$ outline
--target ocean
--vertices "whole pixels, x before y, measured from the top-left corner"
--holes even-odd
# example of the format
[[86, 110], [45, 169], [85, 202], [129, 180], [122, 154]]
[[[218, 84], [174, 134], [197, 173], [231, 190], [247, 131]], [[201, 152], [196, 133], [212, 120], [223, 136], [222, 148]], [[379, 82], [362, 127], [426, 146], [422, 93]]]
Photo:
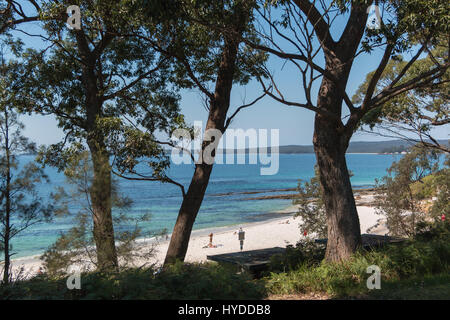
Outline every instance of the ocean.
[[[310, 179], [314, 174], [315, 154], [279, 154], [279, 172], [274, 175], [260, 175], [260, 164], [216, 164], [213, 170], [209, 185], [201, 208], [194, 226], [194, 230], [213, 227], [227, 226], [259, 221], [276, 217], [293, 203], [289, 199], [248, 200], [245, 199], [270, 195], [292, 193], [287, 191], [272, 191], [292, 188], [296, 187], [299, 179]], [[143, 222], [141, 226], [144, 232], [155, 233], [165, 229], [170, 233], [174, 225], [182, 198], [180, 188], [173, 185], [156, 182], [134, 181], [119, 179], [118, 183], [120, 192], [132, 200], [132, 207], [126, 211], [127, 216], [136, 217], [148, 213], [151, 217], [149, 221]], [[12, 242], [15, 254], [13, 258], [35, 255], [41, 253], [57, 239], [58, 235], [70, 229], [73, 225], [73, 216], [57, 217], [51, 223], [40, 223], [31, 227], [15, 238]], [[354, 154], [347, 154], [347, 164], [353, 175], [351, 179], [353, 187], [358, 188], [374, 186], [376, 179], [386, 175], [386, 170], [393, 162], [399, 159], [402, 155]], [[68, 187], [64, 175], [53, 168], [45, 168], [51, 183], [39, 185], [39, 192], [44, 199], [58, 186]], [[193, 171], [193, 165], [172, 165], [168, 172], [170, 177], [188, 187]], [[22, 164], [32, 160], [33, 156], [23, 156], [19, 158]], [[115, 227], [119, 229], [128, 227], [124, 225]], [[77, 205], [73, 205], [73, 211], [77, 210]]]

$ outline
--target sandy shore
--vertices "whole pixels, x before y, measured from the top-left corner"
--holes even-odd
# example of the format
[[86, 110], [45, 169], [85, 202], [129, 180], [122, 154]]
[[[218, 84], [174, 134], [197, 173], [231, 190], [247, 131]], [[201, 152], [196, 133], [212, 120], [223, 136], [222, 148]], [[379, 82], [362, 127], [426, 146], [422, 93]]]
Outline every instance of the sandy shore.
[[[295, 245], [303, 236], [299, 226], [301, 222], [299, 218], [294, 218], [292, 214], [288, 214], [280, 218], [274, 219], [262, 222], [241, 225], [245, 233], [244, 250], [253, 250], [274, 247], [285, 247], [290, 244]], [[203, 248], [209, 244], [208, 232], [203, 235], [194, 234], [190, 241], [188, 250], [185, 261], [194, 262], [206, 261], [207, 255], [235, 252], [240, 250], [238, 238], [236, 231], [241, 227], [237, 226], [229, 230], [222, 230], [218, 229], [212, 230], [207, 230], [214, 233], [213, 240], [213, 244], [217, 246], [216, 248]], [[358, 209], [362, 233], [366, 233], [366, 230], [376, 224], [379, 216], [374, 213], [374, 208], [360, 206]], [[162, 262], [168, 246], [168, 241], [158, 244], [156, 258], [156, 262]], [[379, 230], [377, 234], [384, 234], [383, 230]], [[292, 211], [291, 208], [286, 210]]]
[[[192, 233], [186, 257], [187, 262], [205, 262], [207, 255], [235, 252], [240, 250], [237, 232], [241, 226], [245, 232], [244, 250], [251, 250], [268, 248], [273, 247], [285, 247], [290, 244], [295, 245], [297, 241], [304, 237], [301, 232], [299, 226], [301, 222], [299, 218], [294, 218], [293, 214], [296, 210], [296, 206], [291, 206], [287, 208], [279, 211], [280, 217], [274, 219], [258, 222], [225, 227], [197, 230]], [[13, 272], [16, 273], [23, 268], [22, 275], [28, 277], [37, 273], [42, 264], [38, 256], [33, 256], [13, 260]], [[149, 240], [144, 239], [140, 241], [140, 247], [154, 246], [154, 255], [153, 260], [147, 262], [158, 265], [162, 265], [169, 243], [170, 235], [166, 238], [157, 240], [153, 239]], [[375, 208], [367, 206], [359, 206], [357, 207], [361, 228], [361, 233], [367, 233], [367, 229], [373, 227], [381, 217], [375, 214]], [[372, 229], [370, 233], [384, 235], [388, 230], [382, 225]], [[210, 233], [213, 233], [213, 242], [214, 248], [208, 247]]]

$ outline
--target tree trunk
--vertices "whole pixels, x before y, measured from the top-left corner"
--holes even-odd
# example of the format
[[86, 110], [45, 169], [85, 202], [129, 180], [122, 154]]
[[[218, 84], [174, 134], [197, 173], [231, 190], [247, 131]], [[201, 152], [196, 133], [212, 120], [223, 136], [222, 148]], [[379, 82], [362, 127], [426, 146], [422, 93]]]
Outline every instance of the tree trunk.
[[98, 142], [94, 142], [90, 141], [88, 144], [90, 148], [93, 165], [93, 180], [90, 192], [91, 203], [93, 212], [93, 234], [96, 246], [97, 254], [97, 267], [101, 270], [113, 270], [118, 268], [118, 262], [115, 244], [111, 205], [111, 172], [108, 155], [104, 148], [98, 145]]
[[[213, 165], [204, 163], [196, 165], [195, 171], [188, 189], [188, 191], [184, 197], [172, 235], [164, 264], [166, 266], [173, 263], [177, 260], [184, 261], [192, 229], [194, 223], [204, 197], [208, 184]], [[206, 125], [206, 130], [213, 129], [217, 129], [223, 134], [225, 127], [224, 127], [230, 102], [230, 98], [239, 44], [242, 30], [239, 30], [239, 36], [235, 35], [231, 38], [226, 37], [224, 47], [222, 53], [221, 63], [218, 71], [214, 95], [211, 100], [208, 121]], [[202, 152], [212, 142], [208, 141], [203, 141], [202, 146]], [[238, 20], [241, 25], [243, 20]]]
[[4, 247], [5, 245], [4, 252], [4, 263], [3, 280], [3, 284], [6, 285], [9, 283], [9, 277], [10, 261], [9, 242], [9, 232], [7, 231], [5, 232], [4, 241]]
[[[4, 243], [4, 263], [3, 280], [3, 284], [7, 285], [9, 283], [10, 273], [10, 269], [11, 263], [10, 258], [11, 256], [9, 248], [10, 244], [10, 199], [9, 188], [9, 184], [8, 182], [7, 190], [7, 194], [5, 195], [6, 199], [5, 226], [5, 232], [3, 241]], [[9, 178], [9, 173], [8, 176]]]
[[[322, 82], [318, 102], [318, 108], [324, 108], [336, 116], [336, 120], [316, 112], [313, 143], [320, 175], [321, 188], [327, 215], [328, 239], [326, 253], [326, 259], [330, 261], [342, 261], [352, 255], [361, 244], [360, 226], [345, 156], [350, 137], [343, 128], [340, 121], [341, 113], [343, 98], [334, 82], [324, 78]], [[344, 71], [344, 75], [338, 78], [341, 84], [346, 84], [348, 77], [348, 73]]]
[[177, 260], [184, 261], [187, 250], [192, 228], [203, 200], [212, 170], [213, 166], [205, 164], [199, 164], [196, 167], [188, 190], [183, 200], [173, 232], [165, 260], [165, 265], [173, 263]]
[[330, 261], [339, 261], [344, 260], [354, 253], [361, 243], [360, 225], [353, 194], [346, 162], [345, 155], [347, 144], [336, 132], [330, 133], [334, 129], [329, 129], [316, 118], [316, 125], [322, 125], [321, 130], [315, 132], [314, 139], [314, 147], [320, 174], [320, 179], [325, 208], [327, 213], [328, 238], [326, 254], [326, 259]]
[[352, 2], [352, 7], [348, 22], [339, 42], [335, 43], [331, 41], [324, 45], [324, 51], [326, 64], [325, 68], [329, 75], [324, 75], [318, 95], [317, 108], [324, 110], [328, 113], [316, 113], [313, 143], [319, 169], [321, 186], [327, 217], [328, 237], [326, 255], [328, 261], [341, 261], [350, 257], [361, 244], [360, 226], [345, 156], [348, 145], [353, 132], [353, 128], [348, 128], [342, 124], [342, 112], [344, 97], [344, 93], [357, 49], [364, 33], [368, 14], [367, 13], [368, 4], [364, 3]]
[[6, 181], [5, 202], [5, 219], [4, 223], [5, 227], [4, 240], [4, 261], [3, 284], [6, 285], [9, 283], [10, 273], [11, 259], [10, 249], [11, 225], [10, 221], [11, 215], [11, 156], [10, 152], [9, 129], [9, 117], [8, 110], [5, 106], [4, 116], [5, 125], [4, 140], [6, 163]]
[[97, 121], [103, 117], [103, 101], [99, 87], [99, 83], [102, 83], [95, 66], [102, 63], [98, 54], [90, 51], [87, 39], [83, 32], [81, 31], [75, 33], [79, 49], [84, 61], [82, 65], [82, 82], [84, 87], [86, 100], [86, 118], [85, 129], [87, 133], [87, 142], [90, 152], [93, 168], [93, 181], [89, 191], [91, 200], [91, 205], [93, 213], [93, 235], [96, 246], [97, 256], [97, 268], [100, 270], [114, 270], [118, 268], [118, 260], [116, 250], [112, 214], [111, 191], [111, 167], [109, 161], [109, 156], [105, 144], [105, 137], [100, 128], [98, 128]]
[[[10, 273], [9, 274], [11, 264], [10, 259], [11, 255], [9, 250], [10, 242], [10, 206], [9, 181], [7, 187], [7, 194], [5, 195], [6, 199], [5, 225], [4, 244], [4, 261], [3, 284], [6, 284], [5, 285], [9, 283]], [[8, 167], [8, 175], [7, 180], [11, 181], [10, 180], [9, 169]]]

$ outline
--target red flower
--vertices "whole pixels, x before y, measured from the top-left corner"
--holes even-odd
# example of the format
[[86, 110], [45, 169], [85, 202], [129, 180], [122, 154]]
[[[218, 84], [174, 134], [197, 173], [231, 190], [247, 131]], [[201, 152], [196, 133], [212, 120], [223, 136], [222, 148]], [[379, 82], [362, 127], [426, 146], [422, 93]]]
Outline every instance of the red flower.
[[304, 230], [303, 234], [306, 238], [307, 234], [307, 230]]
[[445, 214], [442, 214], [441, 219], [443, 221], [445, 221], [446, 217]]

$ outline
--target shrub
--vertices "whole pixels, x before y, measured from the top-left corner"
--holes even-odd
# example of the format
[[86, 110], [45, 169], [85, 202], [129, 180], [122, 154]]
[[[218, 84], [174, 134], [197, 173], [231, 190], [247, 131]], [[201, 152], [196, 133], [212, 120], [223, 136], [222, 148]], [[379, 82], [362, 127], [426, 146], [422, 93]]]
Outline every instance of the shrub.
[[365, 283], [369, 275], [365, 272], [369, 265], [377, 265], [381, 270], [382, 281], [396, 281], [436, 274], [444, 274], [450, 272], [450, 228], [442, 223], [428, 231], [433, 235], [430, 240], [425, 241], [421, 238], [394, 245], [389, 245], [381, 249], [368, 251], [361, 250], [348, 260], [341, 263], [332, 263], [325, 261], [311, 264], [311, 260], [304, 260], [294, 269], [280, 273], [273, 272], [265, 279], [268, 292], [274, 294], [291, 294], [311, 292], [325, 292], [335, 297], [356, 296], [369, 293]]
[[68, 290], [66, 286], [66, 278], [54, 278], [44, 275], [25, 281], [14, 283], [10, 286], [0, 288], [0, 299], [88, 299], [92, 300], [105, 299], [218, 299], [262, 299], [265, 295], [265, 286], [259, 282], [252, 280], [248, 274], [238, 274], [226, 268], [216, 264], [186, 264], [178, 263], [161, 272], [149, 268], [145, 269], [131, 268], [115, 273], [102, 273], [98, 272], [82, 273], [81, 278], [81, 290]]
[[295, 247], [291, 245], [287, 245], [285, 253], [272, 256], [270, 261], [269, 268], [269, 272], [284, 272], [294, 270], [301, 265], [305, 264], [308, 265], [318, 264], [325, 256], [325, 246], [314, 242], [310, 240], [302, 240], [297, 243]]
[[317, 165], [315, 168], [315, 175], [308, 181], [299, 180], [297, 189], [298, 193], [296, 198], [293, 200], [293, 204], [298, 206], [298, 210], [295, 215], [295, 217], [300, 217], [302, 222], [299, 226], [302, 232], [306, 232], [309, 234], [314, 234], [319, 237], [325, 237], [327, 234], [327, 225], [325, 208], [322, 193], [320, 186], [320, 175]]
[[[421, 202], [424, 198], [428, 198], [439, 192], [441, 198], [449, 194], [445, 192], [443, 173], [439, 169], [440, 156], [438, 152], [417, 146], [411, 148], [410, 152], [398, 161], [393, 163], [387, 171], [388, 175], [377, 181], [377, 187], [384, 190], [384, 193], [377, 196], [377, 213], [386, 217], [386, 225], [389, 230], [390, 235], [411, 237], [415, 236], [417, 227], [431, 218], [425, 214]], [[441, 204], [444, 202], [438, 201], [437, 203]], [[439, 209], [435, 209], [431, 211], [436, 211]]]

